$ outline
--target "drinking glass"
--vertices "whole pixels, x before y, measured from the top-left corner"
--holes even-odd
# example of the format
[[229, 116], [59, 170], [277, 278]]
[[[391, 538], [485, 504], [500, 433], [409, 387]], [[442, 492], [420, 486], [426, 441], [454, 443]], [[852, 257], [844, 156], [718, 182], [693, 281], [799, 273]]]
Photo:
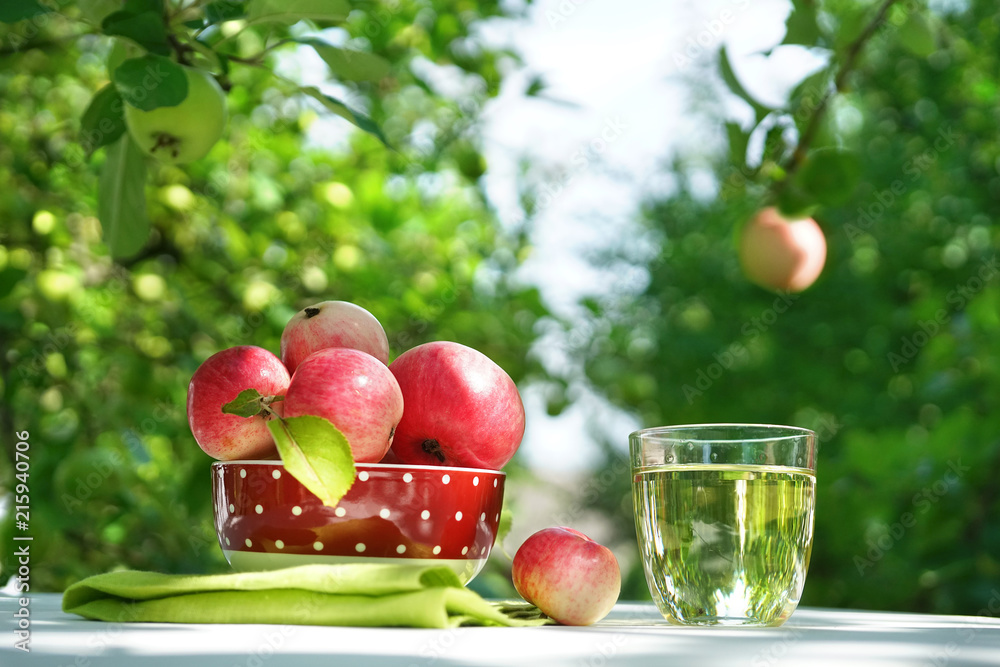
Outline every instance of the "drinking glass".
[[803, 589], [813, 540], [816, 442], [815, 432], [799, 427], [749, 424], [701, 424], [651, 428], [630, 433], [633, 500], [639, 548], [650, 592], [665, 620], [682, 625], [778, 626], [796, 609]]

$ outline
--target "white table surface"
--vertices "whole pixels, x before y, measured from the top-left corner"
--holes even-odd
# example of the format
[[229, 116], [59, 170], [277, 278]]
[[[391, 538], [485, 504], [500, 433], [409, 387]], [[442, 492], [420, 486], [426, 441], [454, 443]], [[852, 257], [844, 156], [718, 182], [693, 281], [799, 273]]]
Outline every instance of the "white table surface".
[[602, 667], [606, 665], [675, 665], [768, 667], [781, 665], [838, 666], [898, 665], [930, 667], [1000, 666], [1000, 620], [991, 617], [949, 616], [800, 608], [783, 627], [762, 629], [682, 628], [666, 624], [652, 605], [620, 603], [606, 620], [587, 628], [552, 626], [532, 628], [465, 628], [441, 630], [264, 625], [123, 624], [91, 621], [61, 612], [59, 594], [32, 595], [30, 654], [14, 649], [13, 612], [17, 607], [16, 599], [0, 596], [0, 667], [41, 666], [87, 667], [91, 665], [211, 667], [359, 666], [448, 667], [459, 665], [571, 665], [579, 667]]

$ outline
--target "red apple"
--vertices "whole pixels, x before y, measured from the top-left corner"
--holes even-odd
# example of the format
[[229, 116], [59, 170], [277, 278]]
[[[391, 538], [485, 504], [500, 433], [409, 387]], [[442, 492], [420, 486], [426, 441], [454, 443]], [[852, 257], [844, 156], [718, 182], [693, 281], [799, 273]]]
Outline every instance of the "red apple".
[[818, 278], [824, 266], [827, 249], [824, 235], [816, 221], [810, 218], [793, 221], [786, 220], [775, 208], [769, 207], [762, 210], [748, 222], [742, 231], [740, 243], [740, 259], [744, 274], [752, 282], [767, 289], [796, 292], [806, 289]]
[[516, 553], [512, 565], [512, 577], [515, 588], [524, 599], [536, 606], [549, 617], [564, 625], [589, 625], [603, 619], [611, 610], [619, 597], [621, 586], [621, 575], [617, 560], [609, 549], [576, 530], [564, 527], [551, 527], [536, 532], [523, 543]]
[[298, 365], [311, 354], [322, 349], [337, 347], [351, 348], [363, 351], [377, 358], [384, 364], [388, 364], [389, 348], [387, 336], [381, 324], [370, 312], [355, 304], [342, 301], [325, 301], [304, 309], [291, 318], [283, 331], [280, 342], [280, 355], [290, 373], [294, 373]]
[[[263, 396], [284, 395], [289, 385], [289, 373], [278, 357], [268, 351], [256, 346], [238, 346], [215, 353], [200, 365], [190, 381], [187, 399], [187, 410], [189, 425], [197, 443], [209, 455], [220, 460], [264, 458], [274, 452], [275, 445], [266, 423], [268, 418], [263, 414], [247, 418], [222, 412], [222, 407], [237, 397], [240, 392], [247, 389], [255, 389]], [[280, 413], [282, 402], [276, 402], [271, 407]]]
[[398, 427], [392, 449], [399, 461], [408, 464], [439, 465], [482, 468], [498, 470], [509, 461], [519, 447], [525, 429], [525, 414], [522, 401], [516, 386], [507, 373], [485, 355], [469, 347], [454, 342], [438, 341], [417, 346], [400, 355], [389, 367], [399, 384], [406, 407]]
[[325, 418], [334, 424], [348, 440], [355, 462], [378, 462], [387, 452], [393, 440], [393, 435], [403, 413], [403, 397], [393, 375], [384, 363], [367, 353], [349, 348], [327, 348], [314, 353], [301, 362], [294, 373], [284, 399], [283, 416], [287, 418], [304, 415], [312, 415]]

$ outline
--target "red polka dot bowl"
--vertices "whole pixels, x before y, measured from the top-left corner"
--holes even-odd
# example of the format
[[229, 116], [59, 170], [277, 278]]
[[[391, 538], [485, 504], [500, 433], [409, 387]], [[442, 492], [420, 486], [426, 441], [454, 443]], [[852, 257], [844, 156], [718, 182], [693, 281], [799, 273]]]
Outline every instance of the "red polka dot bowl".
[[503, 497], [505, 474], [498, 471], [466, 468], [385, 464], [357, 464], [357, 475], [353, 486], [335, 507], [328, 507], [287, 472], [280, 461], [219, 461], [212, 465], [215, 525], [221, 548], [230, 565], [238, 571], [267, 570], [316, 563], [352, 563], [363, 562], [449, 565], [466, 584], [483, 568], [497, 535]]

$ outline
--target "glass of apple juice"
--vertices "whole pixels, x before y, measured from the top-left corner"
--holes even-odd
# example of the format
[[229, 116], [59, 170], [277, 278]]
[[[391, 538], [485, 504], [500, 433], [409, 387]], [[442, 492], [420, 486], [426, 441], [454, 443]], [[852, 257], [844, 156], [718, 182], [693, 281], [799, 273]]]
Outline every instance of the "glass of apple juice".
[[781, 625], [794, 611], [800, 599], [810, 559], [814, 524], [816, 435], [808, 429], [785, 426], [744, 424], [702, 424], [651, 428], [630, 433], [633, 500], [638, 542], [649, 590], [663, 618], [677, 625], [771, 626]]

